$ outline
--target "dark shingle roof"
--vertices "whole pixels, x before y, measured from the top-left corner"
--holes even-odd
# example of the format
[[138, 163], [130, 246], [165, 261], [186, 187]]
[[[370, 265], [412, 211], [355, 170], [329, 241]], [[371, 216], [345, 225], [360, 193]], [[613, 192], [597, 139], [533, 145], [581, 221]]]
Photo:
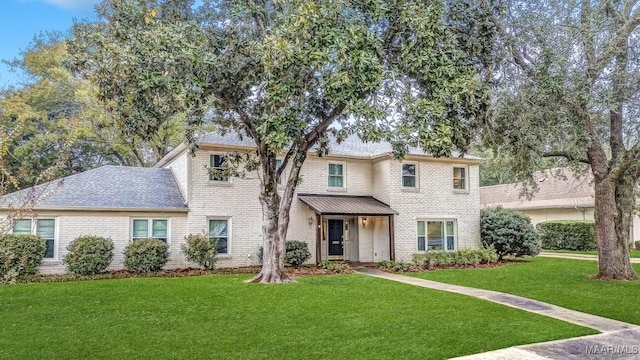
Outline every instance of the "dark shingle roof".
[[[356, 135], [352, 135], [344, 139], [341, 143], [337, 143], [334, 137], [330, 137], [329, 142], [329, 154], [334, 155], [368, 157], [375, 157], [392, 153], [392, 147], [390, 143], [386, 142], [364, 142]], [[201, 135], [198, 140], [198, 144], [224, 145], [240, 147], [255, 148], [255, 142], [250, 138], [245, 136], [241, 139], [236, 132], [229, 132], [224, 135], [214, 132]], [[430, 155], [419, 149], [412, 146], [409, 150], [409, 154], [414, 155]], [[465, 155], [465, 159], [481, 160], [481, 158]], [[453, 152], [451, 157], [459, 157], [461, 153]], [[314, 147], [313, 151], [318, 147]]]
[[[49, 187], [52, 191], [37, 203], [35, 209], [110, 209], [187, 211], [185, 201], [170, 169], [117, 166], [105, 166], [69, 176], [50, 183], [36, 186], [36, 190], [40, 188]], [[26, 189], [19, 192], [0, 197], [0, 207], [12, 207], [20, 204], [23, 197], [34, 190]]]

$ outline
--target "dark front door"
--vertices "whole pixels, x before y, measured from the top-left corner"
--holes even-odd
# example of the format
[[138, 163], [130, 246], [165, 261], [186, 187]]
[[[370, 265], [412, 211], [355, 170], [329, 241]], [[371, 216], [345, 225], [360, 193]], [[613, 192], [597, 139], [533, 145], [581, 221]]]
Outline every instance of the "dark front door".
[[343, 220], [328, 220], [328, 239], [329, 245], [328, 252], [329, 256], [343, 256], [343, 231], [344, 227]]

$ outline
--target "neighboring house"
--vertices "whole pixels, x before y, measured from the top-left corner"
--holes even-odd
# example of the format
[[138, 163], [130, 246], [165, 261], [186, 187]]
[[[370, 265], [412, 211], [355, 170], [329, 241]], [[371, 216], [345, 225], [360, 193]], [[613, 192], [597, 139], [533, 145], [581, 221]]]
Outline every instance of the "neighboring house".
[[[338, 144], [332, 141], [329, 154], [319, 158], [312, 150], [302, 168], [300, 182], [292, 206], [287, 240], [301, 240], [307, 242], [313, 255], [312, 261], [333, 260], [369, 262], [395, 259], [409, 261], [412, 255], [429, 249], [452, 250], [477, 247], [479, 239], [479, 157], [436, 158], [412, 148], [403, 161], [394, 160], [389, 143], [364, 143], [354, 136]], [[255, 147], [251, 139], [240, 140], [235, 134], [222, 135], [211, 133], [200, 137], [198, 150], [192, 157], [187, 145], [179, 145], [153, 168], [142, 168], [107, 166], [64, 178], [62, 188], [38, 204], [36, 217], [18, 222], [12, 231], [38, 233], [49, 242], [42, 271], [64, 272], [63, 258], [68, 244], [79, 235], [88, 234], [113, 238], [115, 245], [115, 258], [111, 268], [122, 268], [124, 247], [136, 238], [155, 237], [167, 242], [171, 252], [168, 267], [194, 266], [185, 261], [179, 250], [186, 234], [205, 233], [218, 240], [219, 267], [258, 265], [257, 253], [262, 243], [262, 212], [258, 197], [260, 190], [256, 172], [251, 172], [242, 177], [223, 176], [210, 169], [222, 168], [227, 153], [252, 151]], [[0, 199], [0, 206], [8, 204], [15, 193]]]
[[[482, 208], [500, 205], [505, 208], [518, 210], [531, 218], [534, 225], [540, 222], [555, 220], [594, 220], [594, 207], [595, 202], [593, 177], [590, 172], [578, 175], [574, 174], [572, 170], [564, 168], [557, 168], [534, 173], [534, 180], [538, 187], [538, 191], [529, 199], [522, 195], [522, 185], [517, 183], [480, 187], [480, 202]], [[640, 240], [640, 220], [639, 216], [634, 216], [631, 232], [631, 241]]]

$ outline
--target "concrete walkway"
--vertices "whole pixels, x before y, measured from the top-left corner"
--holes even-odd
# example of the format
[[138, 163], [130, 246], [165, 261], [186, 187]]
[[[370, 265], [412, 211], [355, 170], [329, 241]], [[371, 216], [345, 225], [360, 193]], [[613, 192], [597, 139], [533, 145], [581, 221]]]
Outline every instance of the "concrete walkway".
[[[542, 257], [561, 258], [568, 259], [585, 260], [598, 261], [598, 255], [579, 254], [563, 253], [545, 252], [541, 252], [538, 256]], [[640, 258], [630, 258], [630, 263], [640, 263]]]
[[384, 272], [376, 269], [364, 268], [356, 268], [358, 272], [371, 276], [436, 290], [451, 292], [474, 297], [568, 322], [598, 330], [601, 334], [574, 338], [556, 341], [519, 346], [457, 358], [466, 360], [513, 359], [565, 359], [570, 360], [577, 359], [640, 359], [640, 327], [636, 325], [576, 311], [535, 300], [499, 292], [449, 284]]

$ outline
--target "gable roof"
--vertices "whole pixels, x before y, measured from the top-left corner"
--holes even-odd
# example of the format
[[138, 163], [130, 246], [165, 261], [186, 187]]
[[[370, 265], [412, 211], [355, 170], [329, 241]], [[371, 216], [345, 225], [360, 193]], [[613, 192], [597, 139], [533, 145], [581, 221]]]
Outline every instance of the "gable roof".
[[37, 203], [35, 209], [79, 210], [84, 209], [88, 210], [137, 211], [187, 211], [185, 201], [170, 169], [117, 166], [105, 166], [69, 176], [44, 184], [0, 197], [0, 208], [7, 208], [20, 205], [22, 199], [35, 189], [50, 187], [52, 183], [60, 183], [51, 192]]
[[[335, 137], [329, 136], [329, 155], [334, 155], [373, 158], [390, 154], [392, 153], [392, 145], [388, 142], [364, 142], [356, 135], [351, 135], [338, 144]], [[224, 135], [216, 132], [210, 132], [199, 137], [197, 143], [201, 145], [224, 145], [236, 147], [251, 148], [255, 148], [256, 144], [252, 139], [246, 136], [241, 137], [235, 132], [229, 132]], [[452, 154], [452, 158], [461, 158], [471, 160], [482, 160], [481, 158], [469, 155], [463, 155], [455, 150]], [[410, 147], [408, 153], [410, 155], [433, 156], [415, 147]], [[316, 144], [310, 151], [312, 152], [318, 149]]]
[[532, 209], [589, 207], [594, 207], [594, 196], [593, 178], [590, 172], [576, 176], [569, 168], [557, 168], [534, 173], [534, 179], [539, 189], [529, 201], [525, 196], [521, 197], [522, 183], [517, 183], [480, 187], [480, 207], [499, 206], [506, 208], [523, 210]]

